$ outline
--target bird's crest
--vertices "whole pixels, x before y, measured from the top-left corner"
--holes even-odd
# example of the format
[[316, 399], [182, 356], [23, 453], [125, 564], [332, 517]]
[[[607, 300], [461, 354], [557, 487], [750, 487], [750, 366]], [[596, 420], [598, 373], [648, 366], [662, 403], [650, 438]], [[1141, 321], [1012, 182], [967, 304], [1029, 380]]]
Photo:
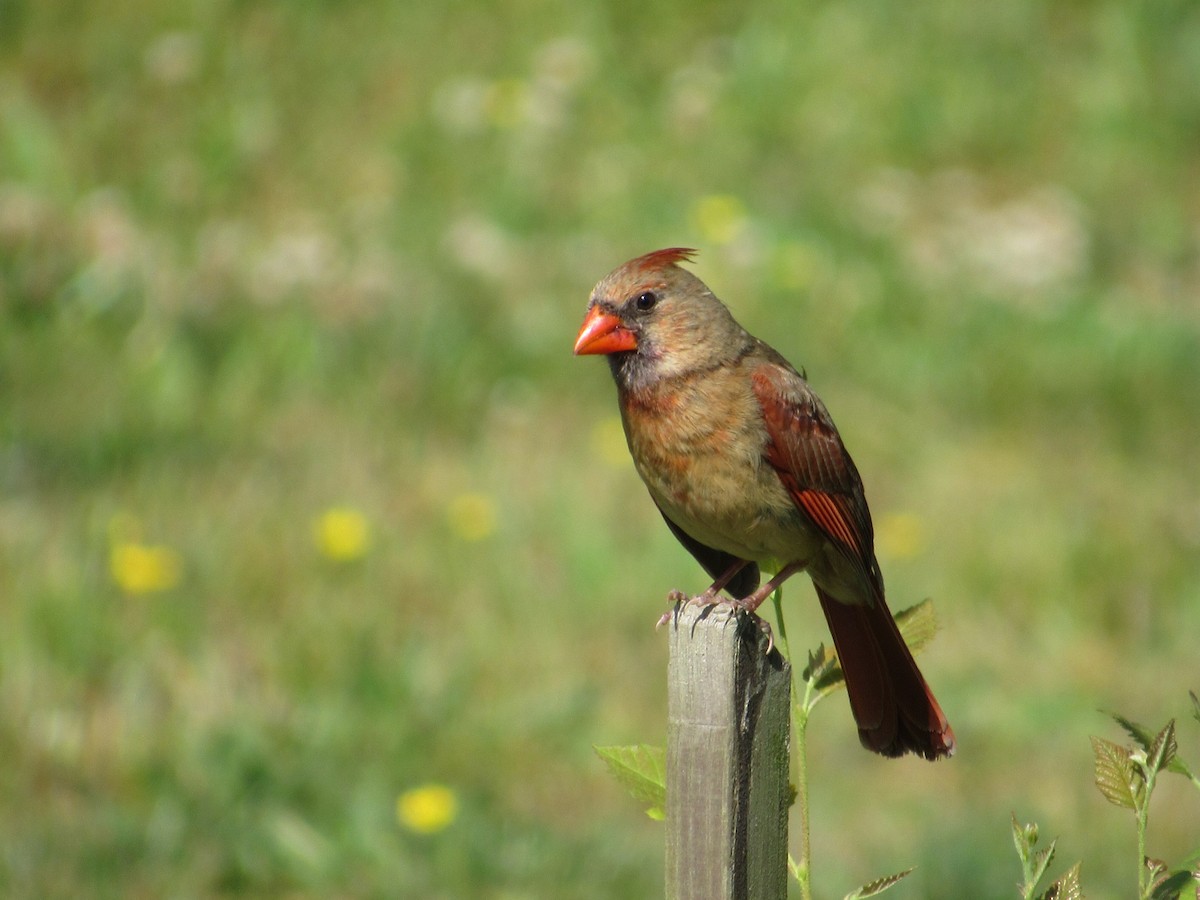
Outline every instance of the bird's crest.
[[680, 248], [676, 247], [653, 251], [630, 261], [627, 265], [632, 269], [643, 271], [655, 271], [663, 269], [669, 266], [674, 266], [681, 262], [690, 262], [698, 251], [690, 248]]

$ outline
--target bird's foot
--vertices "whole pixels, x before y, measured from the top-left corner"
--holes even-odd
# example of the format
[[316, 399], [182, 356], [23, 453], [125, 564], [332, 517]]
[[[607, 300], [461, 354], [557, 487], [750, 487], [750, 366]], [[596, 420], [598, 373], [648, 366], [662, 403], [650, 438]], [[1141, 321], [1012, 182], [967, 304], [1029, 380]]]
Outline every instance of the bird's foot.
[[690, 596], [678, 590], [669, 591], [667, 598], [672, 607], [664, 612], [655, 625], [656, 630], [676, 618], [684, 605], [694, 605], [707, 608], [720, 607], [728, 609], [734, 614], [742, 613], [749, 617], [767, 638], [766, 654], [770, 653], [774, 647], [773, 632], [770, 624], [755, 613], [758, 603], [753, 603], [752, 598], [738, 599], [722, 597], [710, 588], [700, 594]]
[[676, 617], [682, 604], [687, 598], [681, 591], [673, 590], [669, 592], [667, 599], [671, 603], [671, 607], [665, 611], [656, 622], [655, 627], [656, 631]]
[[684, 605], [712, 606], [721, 602], [721, 598], [711, 588], [698, 595], [690, 596], [679, 590], [671, 590], [666, 597], [671, 607], [661, 615], [655, 626], [656, 630], [678, 616], [679, 612]]

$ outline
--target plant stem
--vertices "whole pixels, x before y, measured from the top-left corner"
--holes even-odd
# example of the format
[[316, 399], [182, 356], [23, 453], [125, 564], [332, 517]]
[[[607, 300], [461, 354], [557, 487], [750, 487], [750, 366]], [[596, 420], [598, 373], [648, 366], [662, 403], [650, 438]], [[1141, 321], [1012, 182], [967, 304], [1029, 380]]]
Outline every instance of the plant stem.
[[1150, 873], [1146, 864], [1145, 843], [1145, 836], [1148, 806], [1148, 795], [1146, 801], [1137, 811], [1138, 875], [1139, 896], [1143, 898], [1149, 898], [1151, 890]]
[[1154, 788], [1156, 773], [1151, 767], [1138, 764], [1144, 779], [1144, 785], [1140, 801], [1136, 808], [1138, 857], [1138, 876], [1139, 896], [1145, 900], [1149, 900], [1153, 890], [1153, 881], [1150, 869], [1146, 863], [1146, 834], [1150, 799]]
[[800, 813], [801, 827], [799, 845], [799, 858], [792, 869], [799, 884], [802, 900], [812, 900], [811, 877], [811, 840], [810, 836], [806, 733], [812, 689], [812, 679], [806, 679], [803, 698], [798, 700], [799, 690], [797, 661], [791, 656], [782, 609], [782, 589], [777, 589], [772, 597], [776, 615], [779, 646], [791, 664], [792, 690], [792, 740], [793, 752], [796, 763], [796, 804]]

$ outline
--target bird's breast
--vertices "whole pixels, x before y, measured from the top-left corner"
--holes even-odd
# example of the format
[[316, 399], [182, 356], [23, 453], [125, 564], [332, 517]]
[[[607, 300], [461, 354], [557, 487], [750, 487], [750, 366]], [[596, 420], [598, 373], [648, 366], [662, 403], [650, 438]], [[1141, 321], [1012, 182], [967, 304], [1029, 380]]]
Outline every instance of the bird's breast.
[[749, 393], [703, 391], [684, 385], [675, 390], [622, 398], [622, 415], [629, 446], [637, 470], [661, 511], [693, 538], [711, 547], [754, 561], [800, 559], [807, 550], [807, 535], [803, 520], [774, 470], [763, 458], [767, 436], [757, 404]]

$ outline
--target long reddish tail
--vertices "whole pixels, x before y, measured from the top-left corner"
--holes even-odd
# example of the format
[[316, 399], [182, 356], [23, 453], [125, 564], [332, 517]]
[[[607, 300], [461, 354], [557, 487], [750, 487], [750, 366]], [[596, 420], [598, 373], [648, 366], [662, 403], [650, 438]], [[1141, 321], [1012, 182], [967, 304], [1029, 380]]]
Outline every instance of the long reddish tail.
[[890, 612], [882, 599], [872, 605], [849, 605], [835, 600], [817, 586], [817, 591], [844, 674], [851, 707], [859, 730], [860, 739], [866, 749], [894, 758], [911, 751], [932, 760], [953, 754], [955, 747], [955, 738], [945, 716], [925, 681]]

